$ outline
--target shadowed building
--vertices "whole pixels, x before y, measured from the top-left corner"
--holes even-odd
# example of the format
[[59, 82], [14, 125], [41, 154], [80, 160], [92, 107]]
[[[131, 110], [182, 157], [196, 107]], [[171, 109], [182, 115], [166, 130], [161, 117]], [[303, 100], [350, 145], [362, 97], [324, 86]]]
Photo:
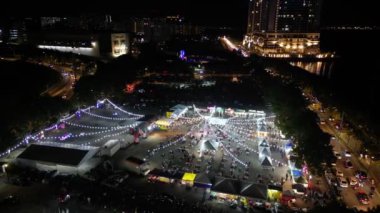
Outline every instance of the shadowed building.
[[95, 166], [88, 162], [92, 157], [98, 153], [99, 149], [96, 147], [85, 146], [81, 146], [70, 144], [48, 143], [38, 143], [29, 145], [17, 158], [17, 163], [24, 166], [28, 166], [34, 168], [44, 171], [50, 171], [55, 170], [61, 173], [75, 174], [84, 173]]

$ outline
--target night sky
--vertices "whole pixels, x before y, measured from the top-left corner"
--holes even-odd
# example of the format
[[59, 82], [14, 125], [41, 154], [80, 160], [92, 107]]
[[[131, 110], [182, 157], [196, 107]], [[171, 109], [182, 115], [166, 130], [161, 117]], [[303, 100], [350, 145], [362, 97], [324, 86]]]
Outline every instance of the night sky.
[[[34, 1], [25, 1], [22, 3], [18, 1], [9, 1], [5, 2], [6, 7], [1, 8], [7, 8], [6, 13], [16, 15], [62, 15], [79, 14], [89, 12], [94, 12], [116, 14], [142, 14], [155, 15], [182, 14], [193, 22], [206, 25], [214, 25], [233, 26], [237, 28], [245, 28], [249, 0], [223, 0], [219, 1], [211, 0], [142, 0], [133, 1], [131, 0], [123, 1], [117, 0], [97, 1], [66, 0], [64, 1], [53, 1], [50, 3]], [[324, 0], [324, 5], [322, 11], [322, 19], [323, 25], [340, 25], [344, 24], [375, 25], [379, 25], [380, 16], [376, 9], [376, 0], [362, 0], [358, 1], [348, 0]]]

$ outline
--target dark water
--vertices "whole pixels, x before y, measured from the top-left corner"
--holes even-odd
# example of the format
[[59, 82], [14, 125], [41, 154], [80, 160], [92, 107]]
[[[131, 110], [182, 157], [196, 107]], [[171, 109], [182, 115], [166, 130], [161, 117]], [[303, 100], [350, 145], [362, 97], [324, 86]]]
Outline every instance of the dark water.
[[299, 61], [290, 62], [293, 66], [297, 66], [309, 72], [317, 75], [325, 79], [331, 90], [335, 95], [335, 97], [341, 105], [349, 106], [350, 110], [357, 112], [357, 117], [363, 116], [370, 119], [373, 123], [373, 127], [380, 128], [378, 120], [380, 119], [380, 113], [377, 102], [380, 100], [380, 58], [377, 52], [380, 48], [380, 43], [377, 38], [380, 38], [380, 34], [379, 30], [372, 30], [370, 31], [338, 31], [322, 32], [321, 37], [321, 45], [322, 51], [335, 52], [338, 57], [328, 61], [317, 61], [313, 62]]
[[374, 74], [379, 72], [378, 54], [372, 54], [380, 49], [380, 42], [378, 42], [378, 38], [380, 38], [380, 29], [375, 29], [371, 30], [355, 30], [321, 31], [321, 50], [324, 52], [334, 52], [338, 57], [333, 59], [330, 61], [316, 61], [312, 62], [298, 61], [290, 62], [293, 66], [297, 66], [311, 73], [336, 81], [343, 81], [351, 83], [355, 82], [356, 85], [367, 84], [367, 80], [379, 79]]

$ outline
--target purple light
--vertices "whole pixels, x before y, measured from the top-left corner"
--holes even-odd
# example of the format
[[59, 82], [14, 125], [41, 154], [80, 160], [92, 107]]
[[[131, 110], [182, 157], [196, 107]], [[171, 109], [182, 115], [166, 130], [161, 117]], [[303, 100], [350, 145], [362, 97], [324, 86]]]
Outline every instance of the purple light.
[[185, 54], [185, 50], [180, 50], [180, 54], [179, 57], [181, 60], [185, 60], [186, 58]]
[[61, 123], [58, 127], [58, 128], [63, 129], [65, 128], [65, 124], [63, 123]]
[[43, 130], [45, 131], [49, 131], [55, 128], [56, 129], [57, 128], [56, 125], [52, 125], [54, 126], [49, 127]]
[[81, 111], [79, 110], [77, 112], [76, 110], [76, 115], [79, 119], [81, 116]]
[[63, 141], [71, 137], [73, 135], [70, 133], [68, 133], [64, 135], [59, 138], [62, 142]]

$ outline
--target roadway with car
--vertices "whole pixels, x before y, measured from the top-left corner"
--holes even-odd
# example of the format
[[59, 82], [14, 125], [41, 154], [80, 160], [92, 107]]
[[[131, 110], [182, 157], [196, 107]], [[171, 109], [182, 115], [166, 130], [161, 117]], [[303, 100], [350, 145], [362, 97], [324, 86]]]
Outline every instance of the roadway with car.
[[332, 171], [326, 170], [326, 178], [332, 187], [337, 193], [338, 197], [340, 197], [348, 207], [352, 208], [356, 207], [357, 209], [364, 210], [380, 205], [380, 197], [378, 192], [374, 190], [374, 186], [372, 178], [367, 173], [367, 169], [360, 163], [359, 158], [344, 142], [342, 137], [342, 133], [349, 133], [350, 131], [349, 126], [334, 116], [333, 110], [323, 108], [321, 103], [314, 97], [308, 95], [306, 96], [310, 103], [309, 108], [319, 116], [320, 120], [320, 128], [325, 132], [332, 135], [330, 143], [333, 148], [334, 153], [337, 159], [336, 163], [332, 164]]

